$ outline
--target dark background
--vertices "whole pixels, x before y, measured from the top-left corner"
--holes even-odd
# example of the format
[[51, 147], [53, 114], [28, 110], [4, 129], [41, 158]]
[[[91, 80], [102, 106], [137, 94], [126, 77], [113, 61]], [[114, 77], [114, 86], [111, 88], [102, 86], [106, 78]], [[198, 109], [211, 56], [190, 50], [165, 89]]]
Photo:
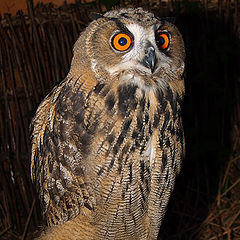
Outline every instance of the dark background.
[[176, 186], [173, 194], [158, 239], [240, 239], [240, 206], [239, 202], [240, 194], [240, 144], [239, 65], [240, 52], [239, 31], [239, 7], [237, 1], [161, 1], [111, 1], [105, 0], [88, 3], [82, 3], [78, 1], [74, 4], [64, 4], [60, 7], [55, 7], [51, 4], [43, 4], [33, 5], [32, 1], [27, 1], [28, 9], [26, 13], [19, 11], [16, 16], [3, 15], [0, 25], [0, 204], [0, 239], [32, 239], [32, 234], [41, 223], [41, 217], [39, 204], [30, 180], [30, 151], [28, 127], [38, 105], [51, 89], [65, 77], [69, 69], [72, 55], [72, 47], [80, 32], [90, 23], [89, 12], [103, 12], [113, 7], [136, 6], [149, 10], [161, 17], [173, 17], [184, 38], [187, 53], [185, 78], [186, 92], [183, 115], [186, 143], [186, 154], [181, 173], [176, 182]]

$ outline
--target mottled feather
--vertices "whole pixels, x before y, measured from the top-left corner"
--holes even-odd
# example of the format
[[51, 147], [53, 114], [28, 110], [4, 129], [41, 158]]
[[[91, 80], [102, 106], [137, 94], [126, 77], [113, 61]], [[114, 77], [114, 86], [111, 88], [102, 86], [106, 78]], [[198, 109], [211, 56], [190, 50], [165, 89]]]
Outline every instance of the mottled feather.
[[[180, 34], [174, 25], [156, 18], [151, 14], [139, 8], [116, 10], [109, 12], [95, 20], [88, 27], [80, 36], [74, 47], [74, 55], [70, 71], [66, 79], [45, 98], [38, 109], [31, 125], [32, 146], [31, 169], [32, 177], [40, 197], [43, 213], [46, 217], [50, 228], [43, 233], [41, 239], [120, 239], [156, 239], [176, 177], [179, 172], [184, 151], [184, 137], [181, 116], [181, 111], [184, 94], [184, 82], [183, 78], [184, 64], [184, 45]], [[120, 30], [131, 31], [134, 37], [134, 46], [127, 53], [118, 53], [111, 48], [111, 38], [113, 33]], [[167, 30], [171, 36], [171, 42], [170, 49], [165, 52], [157, 50], [154, 35], [154, 31], [159, 28]], [[157, 62], [153, 73], [139, 62], [147, 51], [142, 50], [150, 43], [155, 47]]]

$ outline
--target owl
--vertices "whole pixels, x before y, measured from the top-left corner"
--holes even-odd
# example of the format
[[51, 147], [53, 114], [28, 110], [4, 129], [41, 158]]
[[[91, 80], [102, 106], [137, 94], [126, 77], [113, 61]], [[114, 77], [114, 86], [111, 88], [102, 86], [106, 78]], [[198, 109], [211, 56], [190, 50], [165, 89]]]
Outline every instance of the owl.
[[31, 165], [31, 176], [39, 195], [43, 214], [47, 221], [48, 226], [39, 239], [118, 240], [132, 240], [157, 239], [158, 234], [174, 184], [175, 178], [179, 172], [184, 152], [184, 136], [181, 117], [181, 111], [184, 94], [184, 62], [185, 56], [184, 43], [178, 29], [171, 23], [164, 19], [160, 19], [141, 8], [113, 10], [102, 15], [94, 14], [95, 18], [80, 36], [74, 46], [71, 67], [67, 77], [47, 95], [40, 105], [31, 123], [31, 142], [32, 146]]

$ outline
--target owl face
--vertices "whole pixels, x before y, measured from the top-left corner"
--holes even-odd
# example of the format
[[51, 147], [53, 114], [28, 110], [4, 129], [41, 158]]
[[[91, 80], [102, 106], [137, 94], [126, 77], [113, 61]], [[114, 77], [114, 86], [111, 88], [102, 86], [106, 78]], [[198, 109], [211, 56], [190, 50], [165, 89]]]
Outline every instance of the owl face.
[[[174, 25], [166, 21], [154, 17], [154, 15], [139, 8], [137, 9], [124, 9], [116, 11], [111, 11], [100, 17], [96, 20], [92, 22], [82, 36], [86, 41], [86, 50], [85, 55], [87, 56], [93, 72], [100, 72], [105, 71], [111, 76], [121, 75], [130, 76], [127, 78], [132, 78], [133, 74], [140, 76], [151, 76], [160, 79], [179, 79], [183, 73], [184, 67], [184, 57], [185, 59], [184, 44], [181, 35]], [[75, 46], [74, 55], [77, 55], [77, 50]], [[76, 46], [80, 46], [77, 41]]]

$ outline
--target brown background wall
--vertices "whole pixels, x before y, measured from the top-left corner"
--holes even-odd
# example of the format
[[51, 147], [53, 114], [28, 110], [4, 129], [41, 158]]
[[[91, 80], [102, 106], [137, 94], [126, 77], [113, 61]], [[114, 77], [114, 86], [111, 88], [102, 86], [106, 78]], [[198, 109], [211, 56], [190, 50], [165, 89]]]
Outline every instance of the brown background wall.
[[[0, 13], [2, 14], [6, 13], [10, 13], [14, 15], [15, 15], [18, 10], [23, 10], [25, 13], [27, 8], [26, 1], [27, 0], [0, 0]], [[63, 4], [63, 2], [71, 3], [75, 1], [73, 0], [42, 0], [40, 1], [34, 0], [34, 5], [40, 2], [44, 3], [48, 3], [51, 2], [55, 5], [59, 5], [58, 6]]]

